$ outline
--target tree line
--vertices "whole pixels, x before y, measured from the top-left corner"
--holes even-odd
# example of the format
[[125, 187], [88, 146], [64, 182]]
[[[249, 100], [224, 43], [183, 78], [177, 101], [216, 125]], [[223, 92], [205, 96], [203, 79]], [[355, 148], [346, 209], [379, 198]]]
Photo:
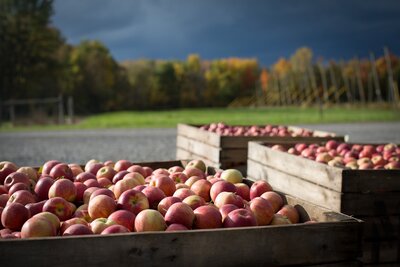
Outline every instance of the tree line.
[[[211, 60], [205, 60], [196, 54], [191, 54], [184, 60], [151, 60], [145, 59], [119, 62], [114, 59], [106, 46], [97, 40], [85, 40], [76, 45], [67, 44], [60, 31], [51, 24], [51, 18], [54, 13], [52, 0], [0, 0], [0, 102], [15, 99], [55, 97], [61, 95], [65, 98], [73, 96], [76, 114], [86, 114], [122, 110], [164, 109], [194, 107], [223, 107], [236, 103], [240, 103], [242, 99], [253, 99], [248, 104], [274, 105], [312, 103], [318, 99], [333, 100], [338, 103], [351, 99], [355, 101], [368, 99], [385, 101], [398, 95], [398, 90], [391, 93], [387, 89], [389, 85], [396, 89], [400, 75], [400, 64], [397, 56], [389, 54], [390, 70], [388, 67], [388, 59], [383, 56], [376, 59], [361, 59], [338, 62], [332, 61], [325, 63], [321, 60], [315, 60], [310, 48], [300, 48], [288, 59], [282, 58], [268, 68], [262, 67], [256, 58], [227, 58]], [[348, 93], [339, 93], [346, 84]], [[387, 79], [389, 70], [391, 74], [391, 80]], [[374, 78], [373, 69], [379, 77]], [[372, 88], [372, 97], [368, 88]]]

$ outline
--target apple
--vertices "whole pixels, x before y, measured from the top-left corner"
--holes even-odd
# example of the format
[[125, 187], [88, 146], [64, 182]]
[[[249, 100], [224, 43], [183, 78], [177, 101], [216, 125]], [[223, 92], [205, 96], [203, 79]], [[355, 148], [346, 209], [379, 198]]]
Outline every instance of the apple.
[[173, 196], [178, 198], [182, 201], [187, 197], [192, 195], [196, 195], [191, 189], [187, 188], [181, 188], [177, 189], [174, 193]]
[[44, 175], [50, 175], [50, 172], [52, 168], [56, 165], [61, 163], [60, 161], [56, 160], [50, 160], [46, 162], [45, 162], [43, 166], [42, 165], [42, 170], [41, 174]]
[[148, 186], [142, 190], [142, 192], [147, 198], [149, 203], [149, 207], [156, 210], [160, 201], [167, 196], [165, 194], [160, 188], [151, 186]]
[[191, 185], [190, 190], [194, 192], [196, 195], [200, 196], [207, 202], [209, 202], [211, 200], [210, 196], [210, 192], [212, 184], [208, 180], [204, 179], [202, 179], [197, 181], [196, 181]]
[[196, 182], [200, 180], [205, 180], [205, 179], [198, 176], [192, 176], [188, 178], [185, 182], [186, 186], [187, 184], [189, 188]]
[[134, 230], [134, 224], [136, 216], [135, 214], [127, 210], [117, 210], [108, 216], [108, 220], [111, 220], [118, 224], [123, 226], [127, 228], [130, 232], [133, 232]]
[[261, 226], [266, 225], [268, 225], [272, 220], [275, 213], [273, 207], [269, 201], [261, 197], [254, 197], [250, 202], [250, 209], [256, 217], [257, 225]]
[[190, 189], [189, 186], [183, 183], [176, 183], [176, 184], [175, 186], [177, 191], [179, 189], [182, 188]]
[[392, 143], [387, 143], [389, 144], [385, 144], [383, 150], [384, 151], [394, 152], [396, 150], [397, 146], [396, 144]]
[[88, 180], [87, 180], [83, 182], [88, 188], [93, 187], [99, 188], [102, 187], [98, 181], [97, 179], [90, 179]]
[[73, 174], [74, 180], [76, 176], [83, 172], [84, 172], [82, 168], [79, 164], [75, 163], [71, 163], [69, 164], [68, 165], [68, 166], [71, 170]]
[[193, 167], [186, 167], [184, 171], [183, 172], [189, 179], [192, 176], [197, 176], [203, 179], [205, 179], [206, 175], [203, 171], [197, 168]]
[[209, 229], [218, 228], [222, 227], [222, 216], [218, 209], [218, 208], [212, 205], [204, 205], [199, 207], [194, 210], [195, 218], [193, 225], [193, 228], [198, 229]]
[[340, 152], [344, 150], [350, 151], [351, 149], [350, 145], [347, 143], [341, 143], [337, 146], [336, 150], [338, 153], [342, 153]]
[[342, 160], [338, 159], [339, 158], [335, 158], [331, 160], [327, 163], [328, 165], [333, 167], [344, 168], [345, 166]]
[[14, 231], [19, 231], [24, 223], [28, 220], [29, 216], [29, 213], [25, 206], [20, 203], [15, 202], [9, 204], [4, 208], [2, 213], [1, 216], [1, 223], [4, 227]]
[[193, 168], [193, 167], [198, 169], [202, 171], [204, 173], [206, 172], [206, 168], [207, 168], [205, 163], [204, 162], [204, 161], [197, 159], [189, 161], [187, 165], [186, 164], [185, 169], [188, 168]]
[[0, 197], [0, 207], [3, 207], [3, 209], [6, 205], [8, 201], [9, 197], [9, 195], [7, 194], [1, 194]]
[[115, 225], [109, 226], [103, 230], [100, 234], [103, 235], [119, 233], [127, 233], [131, 232], [128, 228], [122, 225], [117, 224]]
[[10, 174], [17, 171], [18, 168], [16, 164], [12, 162], [8, 161], [4, 161], [0, 162], [0, 182], [1, 186], [3, 184], [6, 177]]
[[121, 159], [121, 160], [116, 161], [114, 167], [115, 171], [119, 172], [122, 171], [126, 170], [131, 166], [134, 164], [130, 161], [125, 159]]
[[30, 191], [30, 187], [27, 184], [19, 182], [11, 186], [11, 187], [8, 192], [9, 195], [11, 195], [17, 191], [21, 190]]
[[38, 173], [33, 167], [27, 166], [22, 166], [24, 167], [20, 167], [16, 172], [20, 172], [25, 173], [28, 177], [30, 179], [37, 181], [39, 177]]
[[300, 153], [305, 149], [309, 146], [308, 145], [304, 143], [298, 143], [295, 145], [295, 149]]
[[121, 209], [129, 211], [135, 214], [136, 215], [141, 211], [149, 208], [150, 207], [150, 203], [147, 197], [143, 192], [133, 189], [129, 189], [125, 191], [124, 191], [118, 199], [117, 204], [118, 209]]
[[233, 204], [227, 204], [223, 205], [223, 206], [219, 208], [219, 211], [222, 216], [222, 222], [228, 214], [232, 211], [236, 209], [238, 209], [240, 208]]
[[96, 176], [99, 169], [105, 166], [104, 165], [104, 164], [100, 162], [96, 162], [85, 166], [85, 172], [89, 172]]
[[37, 199], [35, 195], [34, 195], [29, 191], [23, 190], [19, 190], [12, 194], [9, 198], [7, 204], [8, 205], [11, 203], [15, 203], [15, 202], [25, 205], [29, 203], [33, 203], [37, 202]]
[[45, 204], [46, 200], [41, 200], [43, 201], [29, 203], [25, 205], [29, 212], [29, 216], [31, 217], [37, 214], [42, 212], [44, 204]]
[[8, 194], [8, 190], [4, 185], [0, 185], [0, 194]]
[[113, 168], [114, 168], [115, 164], [116, 163], [112, 160], [107, 160], [103, 162], [104, 166], [109, 166]]
[[134, 227], [136, 232], [157, 231], [164, 231], [167, 227], [166, 221], [160, 212], [156, 210], [150, 209], [145, 209], [138, 213], [135, 220]]
[[296, 208], [291, 205], [287, 204], [286, 204], [276, 213], [279, 214], [286, 216], [291, 222], [292, 223], [298, 223], [299, 221], [299, 214]]
[[281, 196], [277, 193], [273, 191], [266, 191], [260, 196], [268, 201], [269, 201], [273, 208], [275, 214], [284, 204], [284, 202]]
[[218, 181], [213, 184], [212, 185], [210, 189], [210, 196], [213, 202], [216, 198], [219, 193], [224, 192], [231, 192], [235, 193], [236, 192], [236, 188], [234, 184], [231, 183], [224, 180], [219, 180], [221, 181]]
[[170, 224], [166, 229], [165, 231], [167, 232], [174, 231], [183, 231], [190, 230], [187, 227], [181, 224]]
[[[49, 189], [48, 194], [48, 198], [59, 197], [61, 197], [70, 202], [73, 202], [75, 199], [77, 194], [77, 190], [72, 180], [71, 180], [64, 178], [60, 178], [53, 183]], [[51, 170], [53, 170], [59, 165], [57, 165]]]
[[292, 224], [292, 223], [288, 218], [287, 216], [280, 214], [274, 214], [273, 218], [270, 224], [271, 225], [283, 225]]
[[287, 152], [287, 153], [295, 155], [300, 155], [300, 151], [299, 153], [294, 147], [292, 147], [288, 149]]
[[188, 204], [194, 211], [197, 208], [206, 204], [206, 201], [200, 196], [196, 195], [192, 195], [187, 197], [181, 202]]
[[89, 222], [93, 221], [88, 212], [88, 204], [81, 204], [76, 210], [73, 215], [73, 218], [79, 218], [83, 219], [88, 222]]
[[153, 173], [153, 169], [152, 168], [147, 166], [143, 166], [143, 170], [145, 171], [146, 175], [143, 177], [148, 177], [149, 176]]
[[64, 236], [75, 236], [86, 235], [90, 235], [94, 234], [90, 227], [88, 225], [80, 224], [74, 224], [70, 226], [61, 234]]
[[168, 169], [168, 172], [171, 174], [178, 172], [183, 172], [184, 168], [181, 166], [175, 165], [177, 166], [173, 166]]
[[103, 166], [97, 171], [96, 176], [97, 179], [104, 178], [109, 179], [107, 180], [112, 181], [113, 178], [117, 172], [110, 166]]
[[174, 172], [169, 175], [169, 177], [173, 180], [174, 180], [175, 183], [185, 183], [188, 179], [188, 177], [182, 172]]
[[133, 189], [135, 186], [143, 184], [136, 178], [132, 177], [124, 177], [124, 178], [116, 183], [113, 190], [115, 195], [116, 199], [118, 199], [120, 195], [124, 192], [129, 189]]
[[84, 219], [82, 218], [74, 217], [72, 218], [67, 220], [63, 222], [61, 222], [60, 229], [60, 233], [63, 234], [67, 228], [68, 228], [72, 225], [79, 224], [83, 225], [88, 226], [88, 222]]
[[156, 175], [160, 174], [168, 176], [169, 174], [168, 170], [164, 168], [157, 168], [159, 169], [155, 169], [150, 175]]
[[96, 176], [93, 174], [89, 172], [81, 172], [83, 173], [79, 173], [75, 178], [74, 181], [78, 182], [82, 182], [82, 183], [86, 181], [91, 179], [96, 180]]
[[67, 180], [73, 181], [73, 175], [72, 171], [68, 165], [69, 164], [63, 163], [59, 163], [52, 168], [49, 174], [51, 176], [56, 180], [62, 178], [69, 179]]
[[97, 178], [98, 183], [100, 186], [100, 187], [104, 188], [108, 188], [113, 185], [112, 181], [107, 178], [103, 177], [102, 177], [98, 179]]
[[244, 203], [242, 198], [238, 195], [232, 192], [223, 192], [219, 193], [214, 201], [215, 206], [219, 208], [226, 204], [232, 204], [240, 208], [242, 208], [244, 207]]
[[52, 222], [45, 217], [44, 216], [40, 216], [40, 214], [38, 214], [28, 219], [23, 225], [21, 229], [21, 238], [25, 238], [42, 237], [56, 236], [57, 234], [57, 230], [54, 226]]
[[157, 210], [164, 216], [171, 205], [175, 203], [182, 202], [182, 201], [180, 198], [172, 196], [168, 196], [164, 198], [158, 203]]
[[125, 175], [129, 173], [130, 172], [126, 170], [122, 170], [122, 171], [117, 172], [112, 179], [112, 183], [114, 184], [123, 179]]
[[267, 181], [263, 180], [258, 180], [251, 184], [250, 189], [250, 200], [254, 199], [253, 198], [261, 196], [264, 193], [270, 191], [272, 191], [272, 187]]
[[71, 218], [74, 213], [76, 209], [75, 205], [74, 204], [69, 202], [63, 198], [61, 197], [56, 197], [46, 200], [46, 201], [43, 207], [43, 211], [51, 212], [52, 213], [56, 215], [60, 220], [60, 221], [64, 221]]
[[98, 195], [89, 201], [88, 206], [88, 210], [89, 214], [92, 219], [102, 218], [106, 218], [107, 217], [116, 210], [117, 206], [116, 201], [112, 198], [106, 195]]
[[183, 225], [189, 229], [191, 229], [195, 218], [194, 212], [190, 206], [185, 203], [179, 202], [171, 205], [167, 211], [165, 215], [165, 220], [168, 225], [175, 223]]
[[127, 170], [127, 171], [132, 172], [136, 172], [140, 174], [144, 177], [147, 177], [148, 176], [146, 171], [144, 170], [142, 166], [134, 164], [135, 165], [131, 165]]
[[400, 161], [392, 161], [390, 162], [385, 165], [384, 166], [385, 169], [391, 170], [396, 169], [400, 169]]
[[325, 148], [328, 150], [337, 149], [337, 148], [339, 145], [339, 143], [337, 141], [333, 140], [328, 140], [325, 144]]
[[110, 197], [115, 200], [116, 199], [114, 194], [111, 190], [104, 188], [100, 188], [96, 190], [95, 190], [91, 193], [89, 198], [89, 202], [95, 197], [99, 195], [105, 195]]
[[91, 196], [95, 191], [100, 189], [102, 188], [96, 187], [89, 187], [84, 191], [83, 196], [83, 202], [84, 204], [88, 204]]
[[223, 221], [223, 228], [236, 227], [257, 226], [257, 223], [256, 218], [252, 211], [243, 208], [239, 208], [229, 212]]
[[237, 183], [241, 183], [243, 180], [243, 176], [241, 172], [239, 170], [235, 169], [226, 169], [221, 173], [221, 177], [220, 178], [233, 184]]
[[273, 150], [284, 152], [288, 151], [281, 145], [277, 144], [275, 145], [274, 145], [270, 148]]
[[327, 164], [329, 161], [333, 159], [333, 157], [327, 152], [322, 152], [324, 153], [317, 154], [315, 160], [316, 161], [318, 162]]
[[112, 225], [114, 225], [117, 223], [113, 221], [108, 219], [109, 218], [96, 218], [98, 219], [94, 219], [90, 224], [90, 228], [94, 234], [100, 234], [103, 230]]
[[74, 185], [76, 189], [77, 194], [76, 192], [76, 196], [75, 201], [77, 203], [83, 202], [83, 196], [85, 191], [88, 187], [84, 184], [80, 182], [74, 182]]
[[157, 176], [153, 176], [151, 180], [149, 185], [152, 186], [156, 187], [162, 190], [166, 196], [172, 196], [176, 189], [174, 180], [172, 180], [169, 176], [159, 175], [155, 175]]
[[6, 177], [4, 181], [4, 185], [7, 189], [8, 190], [15, 184], [21, 182], [21, 183], [25, 183], [26, 185], [30, 186], [30, 182], [29, 178], [25, 173], [17, 172], [12, 172]]

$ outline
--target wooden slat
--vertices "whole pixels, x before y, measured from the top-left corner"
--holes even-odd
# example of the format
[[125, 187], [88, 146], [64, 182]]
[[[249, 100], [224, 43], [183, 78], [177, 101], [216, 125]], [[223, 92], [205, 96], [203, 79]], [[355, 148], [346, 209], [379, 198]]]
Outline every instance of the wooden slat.
[[303, 177], [313, 183], [318, 184], [341, 193], [342, 187], [342, 181], [341, 177], [342, 169], [336, 168], [310, 160], [284, 152], [273, 150], [270, 148], [259, 143], [253, 142], [249, 142], [248, 158], [268, 166], [272, 166], [276, 169], [281, 170], [289, 174]]
[[198, 155], [199, 155], [214, 162], [220, 162], [220, 154], [221, 150], [220, 149], [190, 138], [181, 135], [177, 135], [177, 148], [181, 148], [186, 150], [188, 151], [192, 151]]
[[369, 216], [365, 217], [360, 215], [358, 218], [364, 221], [364, 239], [369, 240], [379, 240], [396, 239], [400, 239], [400, 215], [395, 216], [391, 216], [375, 216], [373, 217]]
[[361, 259], [362, 262], [367, 264], [378, 263], [394, 263], [399, 264], [396, 266], [400, 266], [400, 244], [399, 240], [395, 240], [391, 241], [385, 241], [363, 242], [363, 255]]
[[[234, 228], [219, 230], [207, 230], [199, 231], [118, 234], [105, 236], [91, 236], [0, 241], [0, 265], [5, 266], [24, 266], [29, 260], [29, 266], [102, 266], [106, 265], [121, 266], [243, 266], [262, 266], [307, 265], [355, 260], [360, 251], [358, 231], [360, 225], [356, 222], [340, 222], [316, 224], [256, 227]], [[288, 257], [288, 248], [290, 248], [290, 257]]]
[[342, 182], [342, 192], [378, 192], [376, 193], [385, 192], [400, 192], [400, 170], [343, 170], [342, 175], [343, 175]]
[[197, 126], [185, 124], [178, 124], [177, 127], [177, 134], [180, 135], [188, 137], [210, 145], [218, 148], [219, 147], [221, 146], [220, 137], [218, 134], [211, 132], [199, 129]]
[[178, 147], [176, 150], [176, 158], [179, 159], [200, 159], [208, 166], [210, 166], [216, 168], [220, 168], [220, 164], [212, 161], [194, 153]]
[[358, 267], [362, 266], [362, 263], [359, 261], [346, 261], [346, 262], [328, 263], [324, 264], [310, 265], [307, 266], [314, 267]]
[[316, 184], [296, 177], [263, 165], [249, 158], [248, 163], [247, 175], [251, 178], [258, 180], [262, 179], [268, 181], [275, 190], [289, 193], [292, 195], [313, 203], [317, 203], [322, 206], [333, 210], [339, 212], [341, 207], [341, 193], [320, 186]]

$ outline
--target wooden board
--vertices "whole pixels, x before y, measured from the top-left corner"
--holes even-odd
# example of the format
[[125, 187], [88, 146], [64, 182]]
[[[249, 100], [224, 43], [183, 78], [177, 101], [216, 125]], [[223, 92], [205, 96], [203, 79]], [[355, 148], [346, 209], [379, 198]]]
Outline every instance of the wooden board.
[[[316, 217], [319, 223], [218, 229], [169, 232], [156, 232], [66, 237], [57, 237], [22, 239], [6, 239], [0, 240], [0, 266], [143, 266], [284, 266], [288, 265], [303, 266], [356, 266], [357, 259], [361, 254], [362, 228], [363, 222], [349, 216], [326, 209], [292, 196], [282, 193], [287, 203], [294, 205], [301, 213], [301, 218]], [[188, 161], [167, 161], [157, 162], [134, 163], [153, 168], [167, 168], [178, 165], [185, 166]], [[245, 179], [250, 185], [252, 181]]]
[[381, 241], [377, 240], [378, 241], [367, 241], [363, 242], [363, 255], [360, 260], [365, 263], [369, 264], [376, 263], [397, 263], [400, 267], [400, 240]]
[[[314, 183], [331, 189], [335, 191], [343, 193], [350, 192], [400, 192], [400, 170], [351, 170], [334, 167], [301, 157], [284, 152], [273, 150], [266, 145], [272, 145], [273, 143], [269, 143], [249, 142], [248, 158], [287, 173], [304, 179]], [[286, 143], [280, 143], [283, 145], [289, 145]]]

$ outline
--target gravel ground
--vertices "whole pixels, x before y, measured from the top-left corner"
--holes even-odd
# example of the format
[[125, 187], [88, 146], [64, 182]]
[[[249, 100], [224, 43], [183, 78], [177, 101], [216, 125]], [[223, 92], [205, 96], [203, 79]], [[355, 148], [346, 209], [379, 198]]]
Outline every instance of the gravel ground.
[[[74, 162], [83, 163], [93, 158], [103, 161], [108, 160], [129, 159], [133, 161], [155, 161], [174, 160], [176, 148], [176, 129], [124, 129], [56, 131], [17, 133], [0, 133], [0, 161], [5, 160], [13, 161], [19, 165], [32, 166], [42, 165], [46, 160], [55, 159], [70, 163]], [[341, 135], [349, 134], [349, 142], [375, 142], [380, 143], [391, 142], [400, 143], [400, 122], [388, 123], [365, 123], [310, 125], [298, 125], [312, 129], [334, 132]]]

